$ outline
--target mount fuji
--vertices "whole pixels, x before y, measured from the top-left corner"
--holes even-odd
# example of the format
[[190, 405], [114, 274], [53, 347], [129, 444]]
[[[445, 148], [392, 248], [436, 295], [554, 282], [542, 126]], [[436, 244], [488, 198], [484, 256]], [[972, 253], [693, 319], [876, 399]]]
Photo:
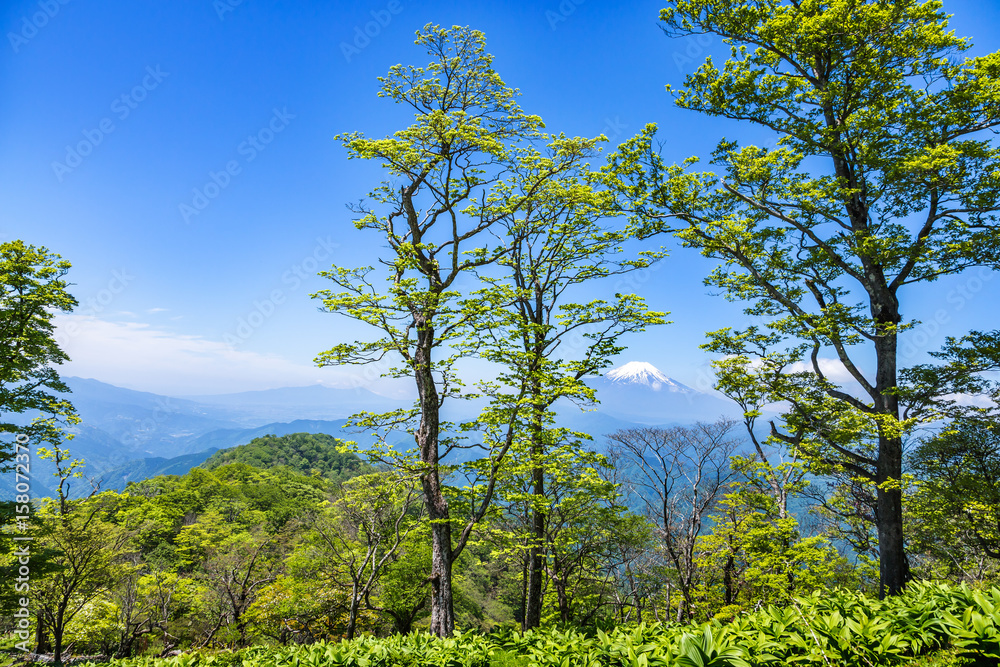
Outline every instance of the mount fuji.
[[735, 403], [713, 395], [693, 389], [671, 378], [650, 363], [639, 361], [631, 361], [604, 373], [603, 377], [593, 379], [589, 383], [596, 391], [600, 404], [597, 409], [601, 412], [620, 419], [649, 423], [712, 421], [724, 415], [734, 417], [739, 416], [740, 411]]
[[645, 385], [656, 391], [666, 390], [671, 392], [688, 393], [695, 393], [693, 389], [671, 379], [654, 366], [646, 362], [632, 361], [607, 372], [605, 377], [611, 381], [613, 385]]

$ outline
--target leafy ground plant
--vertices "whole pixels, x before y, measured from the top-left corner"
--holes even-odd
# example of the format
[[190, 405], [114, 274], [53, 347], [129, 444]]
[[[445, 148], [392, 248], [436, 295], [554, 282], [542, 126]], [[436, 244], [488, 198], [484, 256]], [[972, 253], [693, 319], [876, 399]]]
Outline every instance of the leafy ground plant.
[[1000, 588], [978, 591], [965, 586], [952, 587], [931, 583], [912, 583], [904, 595], [879, 601], [844, 589], [788, 601], [786, 605], [765, 607], [722, 624], [719, 620], [697, 625], [640, 624], [607, 631], [552, 627], [522, 633], [507, 628], [487, 634], [458, 634], [447, 639], [420, 633], [382, 638], [366, 636], [350, 641], [277, 648], [256, 647], [236, 652], [212, 653], [198, 652], [165, 659], [147, 658], [113, 661], [115, 667], [513, 667], [738, 667], [792, 665], [827, 667], [874, 667], [906, 664], [924, 667], [1000, 666]]

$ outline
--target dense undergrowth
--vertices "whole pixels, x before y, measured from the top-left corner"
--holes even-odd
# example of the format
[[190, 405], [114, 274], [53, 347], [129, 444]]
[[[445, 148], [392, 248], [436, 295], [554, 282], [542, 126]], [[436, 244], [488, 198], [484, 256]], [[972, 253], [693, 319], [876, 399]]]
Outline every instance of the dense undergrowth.
[[115, 667], [385, 667], [433, 665], [443, 667], [513, 667], [517, 665], [544, 667], [744, 667], [748, 665], [802, 665], [868, 667], [909, 663], [917, 665], [1000, 665], [1000, 587], [984, 590], [916, 582], [904, 595], [880, 601], [842, 590], [789, 600], [787, 606], [768, 606], [735, 618], [685, 626], [654, 623], [614, 629], [610, 632], [552, 628], [522, 634], [510, 629], [441, 639], [425, 634], [399, 635], [387, 638], [362, 637], [353, 641], [289, 647], [254, 647], [235, 652], [190, 653], [166, 659], [143, 658], [115, 661]]

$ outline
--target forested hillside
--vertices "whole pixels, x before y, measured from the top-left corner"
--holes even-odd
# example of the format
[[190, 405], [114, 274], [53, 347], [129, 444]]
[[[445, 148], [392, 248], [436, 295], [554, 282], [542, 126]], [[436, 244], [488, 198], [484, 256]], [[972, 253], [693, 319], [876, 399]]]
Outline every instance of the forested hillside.
[[319, 476], [338, 484], [360, 474], [373, 472], [372, 467], [362, 462], [356, 454], [340, 451], [342, 441], [326, 434], [295, 433], [284, 436], [266, 435], [255, 439], [248, 444], [219, 451], [206, 460], [200, 467], [209, 470], [232, 464], [244, 464], [258, 468], [267, 469], [277, 466], [283, 466], [300, 475]]

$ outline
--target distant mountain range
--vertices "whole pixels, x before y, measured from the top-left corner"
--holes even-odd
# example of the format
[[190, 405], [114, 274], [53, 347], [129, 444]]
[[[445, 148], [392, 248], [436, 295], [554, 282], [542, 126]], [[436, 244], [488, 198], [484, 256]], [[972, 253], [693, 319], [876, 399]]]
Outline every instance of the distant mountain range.
[[[86, 476], [103, 479], [102, 489], [123, 489], [127, 483], [160, 474], [181, 474], [206, 460], [214, 451], [248, 443], [264, 434], [323, 433], [368, 444], [372, 436], [343, 430], [347, 417], [362, 410], [385, 411], [409, 405], [362, 389], [338, 389], [316, 385], [206, 396], [171, 397], [122, 388], [91, 379], [69, 377], [64, 380], [73, 392], [68, 396], [82, 418], [68, 447], [73, 457], [86, 460]], [[590, 381], [601, 401], [596, 410], [582, 411], [568, 404], [558, 410], [561, 425], [590, 434], [599, 442], [604, 434], [640, 424], [688, 423], [700, 420], [714, 420], [722, 414], [739, 414], [734, 404], [676, 382], [649, 363], [633, 361]], [[32, 464], [35, 496], [52, 493], [54, 467], [36, 459]], [[0, 477], [0, 497], [11, 494], [9, 475]], [[405, 448], [413, 441], [404, 433], [394, 445]], [[77, 480], [77, 492], [91, 488]]]
[[274, 422], [307, 419], [345, 419], [352, 414], [362, 411], [382, 412], [398, 408], [403, 402], [384, 397], [363, 388], [346, 389], [332, 388], [320, 385], [300, 386], [218, 395], [190, 396], [185, 399], [215, 411], [217, 415], [251, 426]]

